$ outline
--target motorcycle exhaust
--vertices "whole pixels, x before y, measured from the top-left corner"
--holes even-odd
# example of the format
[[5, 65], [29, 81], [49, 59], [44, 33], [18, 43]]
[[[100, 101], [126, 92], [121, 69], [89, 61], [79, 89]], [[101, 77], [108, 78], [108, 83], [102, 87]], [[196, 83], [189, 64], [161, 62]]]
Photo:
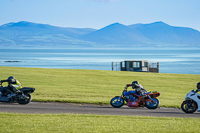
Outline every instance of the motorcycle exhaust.
[[128, 102], [127, 106], [132, 107], [138, 107], [139, 105], [139, 103], [137, 102]]

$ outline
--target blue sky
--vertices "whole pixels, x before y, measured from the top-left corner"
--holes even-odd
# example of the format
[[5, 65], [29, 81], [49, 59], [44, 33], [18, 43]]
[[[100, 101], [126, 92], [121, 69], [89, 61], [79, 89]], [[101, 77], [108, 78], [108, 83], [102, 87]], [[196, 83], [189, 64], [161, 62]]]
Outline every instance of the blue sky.
[[151, 23], [157, 21], [162, 21], [168, 24], [173, 26], [190, 27], [196, 29], [200, 31], [200, 0], [0, 0], [0, 25], [5, 24], [11, 22], [26, 21], [38, 23], [48, 24], [56, 26], [65, 27], [90, 28], [100, 29], [110, 24], [117, 22], [121, 23], [125, 25], [129, 25], [139, 23]]

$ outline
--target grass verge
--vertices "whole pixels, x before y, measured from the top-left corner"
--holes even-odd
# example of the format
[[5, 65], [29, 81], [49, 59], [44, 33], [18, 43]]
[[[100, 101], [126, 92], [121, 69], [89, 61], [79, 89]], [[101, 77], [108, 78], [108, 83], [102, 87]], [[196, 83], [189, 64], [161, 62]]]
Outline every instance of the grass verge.
[[[30, 87], [35, 87], [36, 91], [32, 94], [33, 98], [33, 101], [59, 102], [87, 103], [100, 104], [109, 104], [111, 98], [117, 95], [121, 95], [122, 90], [123, 90], [125, 85], [130, 83], [135, 80], [139, 81], [148, 91], [161, 91], [161, 96], [157, 98], [160, 100], [160, 106], [171, 107], [179, 107], [184, 99], [185, 95], [192, 89], [196, 89], [196, 83], [199, 82], [200, 75], [184, 74], [175, 74], [153, 73], [132, 72], [114, 71], [90, 70], [82, 70], [60, 69], [53, 69], [31, 68], [7, 67], [0, 67], [0, 79], [6, 79], [11, 75], [18, 79], [22, 84], [23, 86]], [[5, 82], [3, 86], [7, 85]]]
[[182, 133], [187, 132], [199, 132], [200, 128], [199, 126], [200, 122], [199, 119], [193, 118], [177, 118], [157, 117], [153, 117], [131, 116], [117, 116], [95, 115], [85, 115], [79, 114], [81, 115], [69, 114], [24, 114], [4, 113], [0, 113], [1, 122], [0, 123], [0, 132], [4, 133], [9, 132], [22, 132], [20, 133], [26, 132], [33, 133], [37, 132], [44, 133], [48, 132], [48, 133], [52, 132], [63, 133], [91, 133], [100, 132], [104, 133], [121, 132], [141, 132], [156, 133], [165, 132], [174, 133], [178, 132]]

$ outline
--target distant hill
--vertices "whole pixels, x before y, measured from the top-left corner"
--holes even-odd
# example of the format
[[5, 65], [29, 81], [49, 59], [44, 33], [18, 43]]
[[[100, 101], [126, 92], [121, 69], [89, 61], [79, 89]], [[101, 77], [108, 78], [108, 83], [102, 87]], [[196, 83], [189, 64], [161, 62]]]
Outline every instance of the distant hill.
[[132, 46], [159, 46], [161, 47], [170, 46], [174, 47], [179, 46], [200, 46], [200, 32], [191, 28], [179, 27], [174, 27], [169, 25], [162, 22], [154, 22], [156, 23], [146, 24], [137, 24], [126, 26], [118, 23], [112, 24], [101, 29], [87, 34], [82, 36], [82, 39], [89, 41], [92, 41], [102, 43], [112, 43], [118, 45], [127, 46], [125, 45]]
[[110, 44], [114, 44], [118, 46], [135, 45], [139, 45], [143, 44], [143, 42], [147, 39], [137, 30], [132, 29], [127, 26], [117, 23], [113, 23], [115, 24], [112, 24], [99, 30], [89, 33], [85, 35], [81, 36], [81, 39], [94, 42]]
[[200, 32], [196, 30], [191, 28], [181, 27], [177, 27], [171, 26], [163, 22], [158, 22], [147, 24], [135, 24], [127, 26], [119, 23], [115, 23], [98, 30], [90, 28], [66, 28], [53, 26], [45, 24], [40, 24], [23, 21], [22, 22], [3, 24], [5, 25], [0, 26], [0, 46], [10, 47], [17, 46], [36, 47], [41, 46], [64, 47], [75, 47], [73, 46], [82, 47], [107, 47], [111, 46], [120, 47], [177, 47], [200, 47]]
[[53, 26], [45, 24], [40, 24], [22, 21], [21, 22], [15, 23], [10, 23], [0, 26], [0, 45], [7, 46], [57, 46], [55, 45], [62, 46], [81, 45], [85, 46], [92, 45], [92, 43], [82, 40], [77, 39], [77, 37], [91, 32], [96, 30], [95, 29], [87, 28], [65, 28]]

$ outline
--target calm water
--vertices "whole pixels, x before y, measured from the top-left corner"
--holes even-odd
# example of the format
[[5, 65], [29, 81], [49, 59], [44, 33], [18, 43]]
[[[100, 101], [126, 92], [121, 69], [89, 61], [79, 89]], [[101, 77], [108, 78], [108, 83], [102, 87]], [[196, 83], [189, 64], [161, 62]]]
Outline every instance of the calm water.
[[[150, 49], [0, 49], [0, 66], [9, 66], [22, 67], [43, 68], [47, 68], [70, 69], [81, 69], [104, 70], [111, 70], [111, 63], [112, 61], [116, 62], [126, 60], [147, 60], [151, 61], [160, 62], [160, 73], [170, 73], [193, 74], [200, 74], [200, 54], [199, 49], [156, 49], [158, 50]], [[21, 61], [19, 62], [4, 62], [6, 61]]]

